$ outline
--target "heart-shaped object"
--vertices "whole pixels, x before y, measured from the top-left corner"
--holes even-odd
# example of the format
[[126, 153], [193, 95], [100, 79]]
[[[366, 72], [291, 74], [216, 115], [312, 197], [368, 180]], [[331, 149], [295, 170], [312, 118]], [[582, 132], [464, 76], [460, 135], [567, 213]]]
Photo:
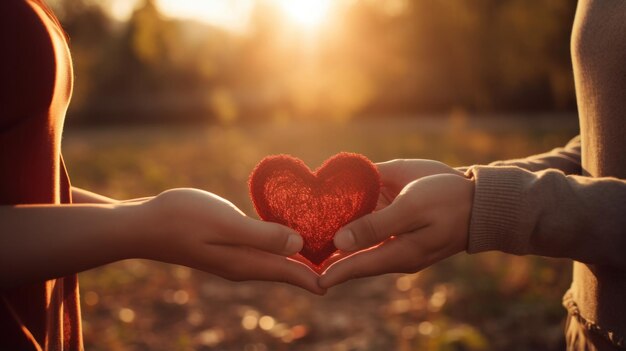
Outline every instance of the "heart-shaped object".
[[300, 233], [304, 240], [304, 246], [300, 253], [315, 266], [319, 266], [336, 251], [333, 241], [334, 233], [344, 225], [373, 211], [376, 206], [380, 189], [380, 176], [376, 167], [372, 162], [362, 155], [344, 152], [336, 155], [325, 161], [314, 173], [300, 159], [287, 155], [268, 156], [257, 165], [251, 175], [249, 180], [250, 194], [256, 210], [261, 219], [286, 225]]

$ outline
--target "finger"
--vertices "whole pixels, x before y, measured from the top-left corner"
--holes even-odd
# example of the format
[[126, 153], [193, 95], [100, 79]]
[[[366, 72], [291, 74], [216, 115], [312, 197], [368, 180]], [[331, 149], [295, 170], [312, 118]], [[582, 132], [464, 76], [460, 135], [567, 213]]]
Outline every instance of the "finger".
[[352, 254], [352, 253], [349, 252], [337, 251], [324, 261], [318, 266], [314, 268], [314, 272], [315, 270], [319, 275], [323, 272], [330, 266], [336, 262]]
[[228, 244], [248, 246], [280, 255], [289, 256], [299, 252], [303, 246], [303, 239], [297, 232], [290, 228], [277, 223], [260, 221], [244, 216], [242, 221], [238, 221], [239, 224], [234, 228], [234, 232], [228, 237]]
[[364, 216], [348, 224], [339, 230], [334, 238], [334, 243], [337, 248], [343, 251], [351, 252], [370, 247], [387, 239], [394, 234], [399, 234], [408, 231], [404, 224], [408, 222], [409, 214], [404, 213], [402, 204], [394, 203], [376, 212]]
[[381, 188], [380, 193], [377, 201], [377, 205], [374, 211], [378, 211], [390, 205], [393, 201], [397, 195], [397, 193], [392, 193], [389, 189], [384, 186], [382, 187]]
[[386, 192], [387, 197], [391, 199], [395, 198], [398, 194], [407, 184], [416, 179], [420, 178], [422, 173], [419, 168], [414, 166], [416, 163], [420, 163], [424, 160], [413, 160], [398, 159], [376, 164], [378, 170], [381, 178], [381, 183]]
[[321, 288], [318, 284], [318, 275], [306, 265], [302, 263], [289, 258], [250, 248], [231, 246], [216, 246], [215, 258], [222, 262], [223, 272], [223, 276], [228, 279], [239, 281], [246, 280], [254, 280], [284, 282], [307, 290], [315, 294], [322, 295], [326, 293], [326, 289]]
[[315, 273], [319, 275], [322, 271], [321, 266], [317, 266], [300, 254], [299, 253], [294, 255], [289, 256], [289, 258], [305, 265], [315, 272]]
[[400, 159], [376, 164], [381, 176], [381, 182], [389, 187], [393, 188], [399, 192], [403, 187], [412, 181], [418, 179], [432, 175], [439, 174], [448, 174], [463, 175], [463, 172], [453, 168], [439, 161], [424, 159]]
[[400, 238], [395, 237], [373, 248], [355, 253], [347, 257], [332, 264], [327, 270], [323, 272], [319, 279], [319, 286], [326, 289], [352, 279], [374, 276], [389, 273], [401, 273], [414, 272], [421, 269], [419, 253], [407, 249], [407, 243]]
[[398, 168], [401, 167], [402, 160], [392, 160], [383, 162], [376, 163], [376, 167], [380, 175], [381, 182], [383, 185], [388, 184], [393, 184], [395, 180], [396, 176], [399, 172]]
[[137, 198], [125, 200], [120, 201], [120, 202], [125, 203], [142, 203], [153, 199], [155, 197], [143, 197], [141, 198]]
[[306, 265], [315, 272], [319, 275], [335, 262], [336, 262], [352, 254], [348, 252], [337, 251], [317, 266], [307, 259], [300, 254], [296, 254], [288, 257], [294, 260], [302, 263]]

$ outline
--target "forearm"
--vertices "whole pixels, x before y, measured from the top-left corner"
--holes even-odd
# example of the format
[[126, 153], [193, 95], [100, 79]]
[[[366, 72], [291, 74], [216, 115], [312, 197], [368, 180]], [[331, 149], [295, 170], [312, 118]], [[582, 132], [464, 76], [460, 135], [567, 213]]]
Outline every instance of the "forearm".
[[566, 257], [587, 263], [610, 265], [626, 269], [626, 215], [626, 181], [614, 178], [592, 178], [566, 175], [557, 171], [529, 172], [516, 167], [474, 167], [469, 173], [476, 178], [476, 189], [470, 227], [469, 252], [496, 250], [517, 254], [534, 254], [555, 257]]
[[150, 229], [153, 220], [139, 204], [117, 204], [115, 205], [71, 205], [57, 206], [43, 205], [21, 206], [0, 206], [0, 272], [0, 287], [9, 287], [30, 282], [64, 276], [115, 261], [136, 256], [140, 235]]
[[72, 187], [72, 203], [77, 204], [108, 204], [137, 203], [144, 202], [153, 198], [154, 197], [145, 197], [126, 200], [118, 200], [99, 194], [80, 188], [76, 187]]
[[100, 194], [95, 193], [81, 188], [76, 187], [72, 187], [71, 191], [72, 195], [72, 202], [78, 204], [114, 204], [119, 202], [119, 201]]

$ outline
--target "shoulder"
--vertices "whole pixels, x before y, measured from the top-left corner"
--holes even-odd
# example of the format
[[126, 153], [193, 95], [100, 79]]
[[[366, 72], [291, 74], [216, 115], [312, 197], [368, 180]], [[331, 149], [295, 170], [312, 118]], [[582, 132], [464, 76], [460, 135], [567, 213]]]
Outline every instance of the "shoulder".
[[36, 110], [49, 105], [54, 87], [56, 66], [54, 49], [47, 17], [44, 11], [32, 1], [24, 0], [0, 0], [0, 127], [8, 121], [38, 112]]
[[45, 12], [37, 3], [27, 0], [2, 0], [0, 4], [0, 37], [3, 41], [2, 44], [11, 39], [18, 39], [26, 37], [30, 39], [46, 40], [50, 41], [47, 25], [44, 20]]

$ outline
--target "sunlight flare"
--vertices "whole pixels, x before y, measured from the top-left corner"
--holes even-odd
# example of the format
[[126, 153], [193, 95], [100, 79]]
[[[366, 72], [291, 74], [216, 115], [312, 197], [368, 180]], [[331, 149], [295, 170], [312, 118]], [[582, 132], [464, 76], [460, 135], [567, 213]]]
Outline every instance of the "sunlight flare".
[[311, 28], [319, 26], [326, 18], [331, 6], [331, 0], [276, 0], [277, 3], [289, 20], [301, 26]]

